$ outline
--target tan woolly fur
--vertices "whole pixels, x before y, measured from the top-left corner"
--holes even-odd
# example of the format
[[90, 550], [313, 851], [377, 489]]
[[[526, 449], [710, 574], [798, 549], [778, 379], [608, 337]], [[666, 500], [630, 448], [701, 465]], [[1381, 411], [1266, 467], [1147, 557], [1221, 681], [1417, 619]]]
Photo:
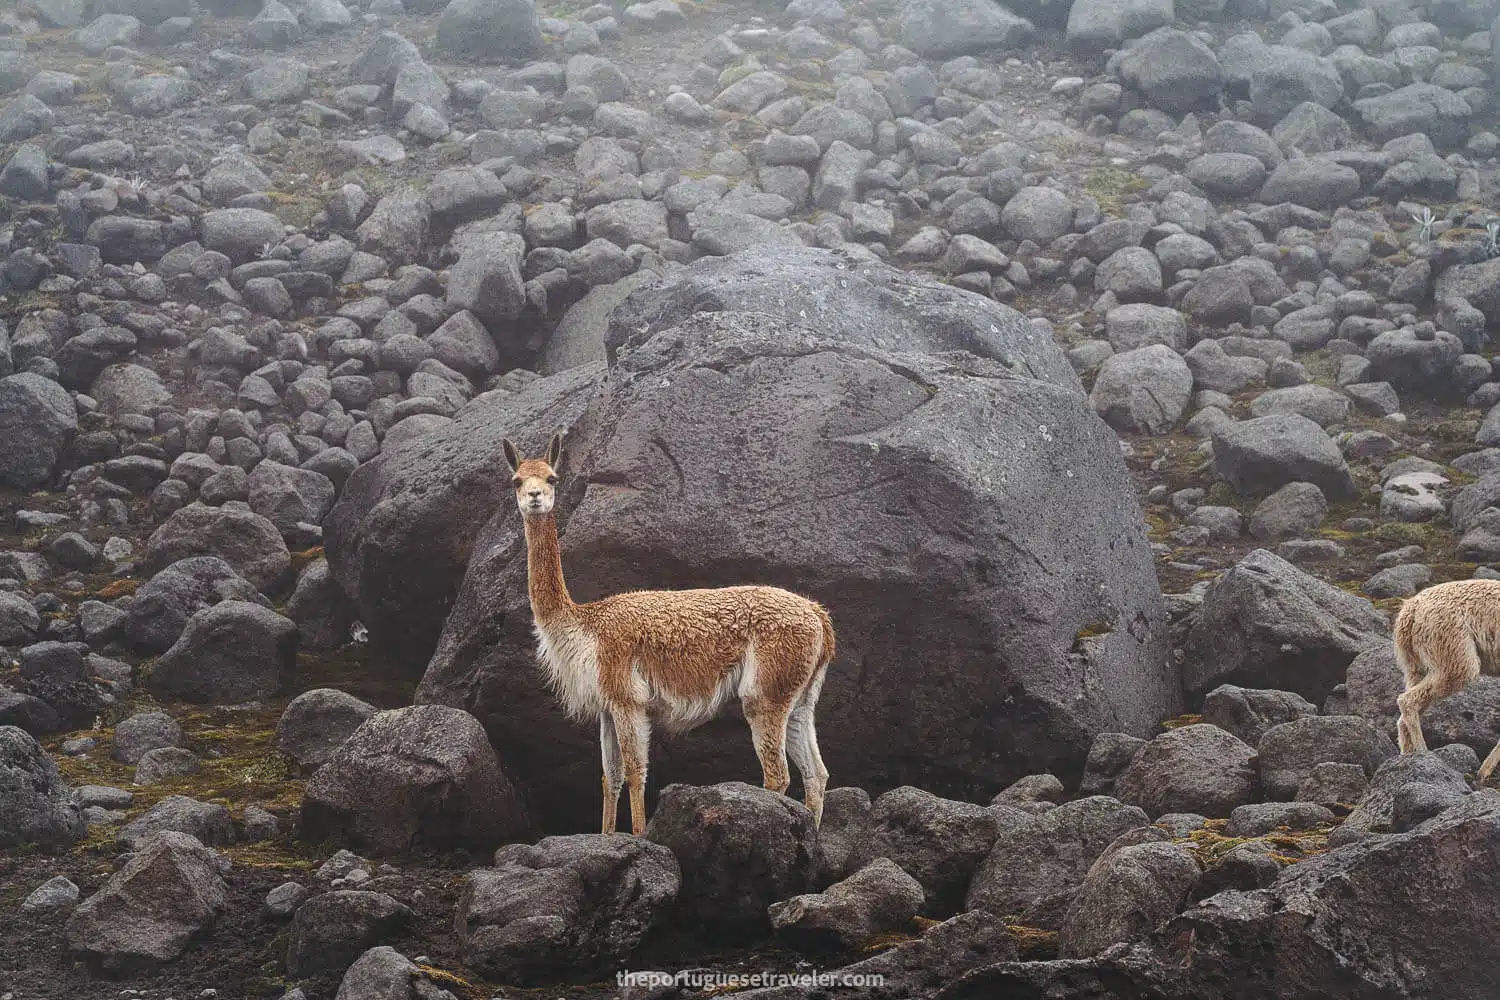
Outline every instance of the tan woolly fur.
[[580, 605], [571, 599], [563, 576], [554, 505], [563, 441], [554, 435], [545, 458], [522, 458], [510, 440], [503, 443], [527, 540], [529, 590], [541, 662], [554, 691], [572, 718], [598, 718], [603, 766], [603, 833], [615, 832], [618, 797], [628, 782], [633, 834], [643, 835], [646, 824], [644, 792], [652, 726], [680, 733], [710, 720], [732, 696], [740, 698], [767, 788], [784, 794], [789, 786], [787, 756], [795, 763], [803, 783], [804, 801], [819, 824], [828, 775], [817, 744], [814, 713], [826, 672], [836, 650], [832, 619], [820, 603], [783, 589], [767, 586], [628, 592]]
[[[1457, 693], [1481, 674], [1500, 675], [1500, 585], [1500, 580], [1468, 579], [1431, 586], [1404, 602], [1395, 620], [1394, 639], [1396, 658], [1405, 678], [1405, 690], [1398, 698], [1398, 740], [1402, 754], [1427, 750], [1419, 719], [1422, 711], [1440, 699]], [[1479, 778], [1483, 783], [1500, 763], [1499, 742], [1480, 767]]]

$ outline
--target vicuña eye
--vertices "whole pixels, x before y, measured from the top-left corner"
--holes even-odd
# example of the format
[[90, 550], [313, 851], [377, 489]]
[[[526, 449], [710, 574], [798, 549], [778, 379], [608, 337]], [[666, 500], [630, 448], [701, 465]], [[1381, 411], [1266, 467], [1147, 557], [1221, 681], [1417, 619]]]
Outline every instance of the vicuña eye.
[[517, 478], [513, 478], [512, 483], [514, 489], [520, 489], [522, 485], [522, 481], [518, 476]]
[[557, 477], [554, 475], [549, 475], [545, 481], [550, 485], [555, 485], [557, 482]]

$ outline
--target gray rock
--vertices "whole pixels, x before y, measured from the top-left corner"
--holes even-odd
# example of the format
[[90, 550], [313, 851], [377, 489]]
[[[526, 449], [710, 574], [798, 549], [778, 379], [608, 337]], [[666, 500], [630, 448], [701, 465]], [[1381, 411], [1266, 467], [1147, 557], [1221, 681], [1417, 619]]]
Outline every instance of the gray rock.
[[277, 722], [275, 741], [278, 750], [309, 771], [314, 770], [328, 762], [339, 747], [368, 719], [378, 711], [374, 706], [343, 692], [332, 689], [321, 688], [301, 693], [289, 703]]
[[1066, 40], [1069, 47], [1083, 54], [1096, 54], [1106, 49], [1118, 47], [1124, 41], [1141, 37], [1154, 30], [1170, 24], [1175, 19], [1172, 4], [1159, 0], [1082, 0], [1071, 5], [1066, 24]]
[[1264, 542], [1302, 536], [1317, 530], [1327, 516], [1329, 505], [1321, 489], [1312, 483], [1292, 482], [1282, 487], [1260, 502], [1252, 514], [1249, 528], [1251, 536]]
[[1331, 161], [1304, 158], [1284, 161], [1271, 172], [1260, 192], [1259, 200], [1269, 204], [1288, 202], [1310, 208], [1324, 210], [1339, 207], [1358, 194], [1360, 187], [1359, 174], [1351, 168]]
[[143, 754], [137, 765], [134, 780], [135, 785], [147, 786], [160, 783], [171, 778], [195, 774], [201, 772], [201, 764], [197, 755], [186, 749], [175, 747], [164, 747], [151, 750]]
[[[1272, 887], [1249, 892], [1221, 894], [1185, 912], [1162, 930], [1163, 962], [1175, 969], [1190, 970], [1195, 983], [1186, 987], [1192, 995], [1205, 995], [1211, 983], [1293, 983], [1308, 994], [1376, 995], [1392, 988], [1411, 991], [1417, 982], [1441, 982], [1452, 995], [1484, 995], [1488, 976], [1465, 957], [1482, 944], [1500, 920], [1494, 901], [1494, 874], [1469, 859], [1500, 844], [1500, 797], [1484, 792], [1412, 831], [1359, 849], [1334, 850], [1289, 867]], [[1425, 929], [1418, 942], [1410, 944], [1412, 927]], [[1359, 948], [1349, 949], [1350, 934], [1358, 934]]]
[[1252, 800], [1256, 791], [1256, 776], [1252, 761], [1256, 752], [1247, 744], [1214, 725], [1197, 724], [1173, 729], [1153, 739], [1115, 782], [1114, 791], [1121, 801], [1140, 807], [1153, 817], [1172, 812], [1195, 812], [1212, 818], [1227, 816], [1236, 807]]
[[148, 568], [158, 571], [179, 560], [195, 556], [217, 556], [256, 587], [271, 587], [285, 578], [291, 567], [290, 554], [280, 533], [272, 522], [258, 514], [228, 507], [216, 508], [193, 502], [174, 512], [148, 539], [146, 561]]
[[136, 593], [126, 614], [124, 629], [132, 644], [147, 650], [163, 653], [177, 641], [191, 616], [201, 609], [224, 600], [238, 600], [269, 604], [248, 581], [238, 575], [228, 563], [216, 556], [194, 556], [171, 563], [153, 576]]
[[1020, 916], [1022, 920], [1045, 919], [1043, 912], [1056, 914], [1048, 923], [1059, 927], [1067, 906], [1056, 907], [1056, 899], [1077, 889], [1100, 854], [1125, 831], [1148, 825], [1149, 818], [1144, 811], [1106, 796], [1093, 796], [1066, 803], [1001, 831], [990, 853], [976, 873], [967, 893], [966, 908], [981, 909], [1006, 917]]
[[[353, 620], [346, 598], [331, 577], [326, 561], [318, 560], [306, 566], [299, 576], [295, 590], [286, 607], [286, 615], [297, 624], [302, 649], [328, 650], [337, 648], [346, 643]], [[343, 449], [330, 449], [331, 454]]]
[[1028, 187], [1022, 189], [1005, 204], [1001, 218], [1004, 229], [1016, 240], [1030, 240], [1044, 247], [1073, 229], [1074, 207], [1065, 194], [1055, 189], [1046, 187]]
[[1121, 733], [1105, 732], [1095, 737], [1086, 759], [1079, 789], [1080, 793], [1086, 795], [1108, 795], [1112, 790], [1115, 782], [1147, 744], [1147, 740]]
[[233, 704], [273, 696], [288, 687], [295, 669], [298, 638], [296, 624], [259, 604], [230, 600], [194, 612], [176, 643], [156, 661], [147, 682], [151, 688], [181, 700], [203, 704]]
[[1429, 751], [1387, 757], [1372, 773], [1366, 762], [1343, 762], [1358, 765], [1368, 778], [1368, 783], [1356, 806], [1330, 838], [1331, 846], [1344, 846], [1378, 835], [1398, 832], [1399, 802], [1412, 796], [1412, 790], [1433, 790], [1451, 796], [1463, 796], [1469, 794], [1469, 787], [1462, 774], [1437, 754]]
[[1258, 837], [1267, 835], [1282, 827], [1295, 831], [1306, 830], [1322, 825], [1333, 825], [1337, 822], [1334, 814], [1324, 806], [1309, 802], [1277, 802], [1243, 805], [1235, 808], [1224, 829], [1225, 835], [1232, 837]]
[[895, 36], [902, 45], [921, 56], [932, 58], [945, 58], [988, 51], [1013, 49], [1026, 43], [1033, 33], [1033, 24], [993, 0], [904, 0], [896, 14], [893, 26]]
[[21, 913], [39, 913], [71, 908], [79, 901], [81, 895], [78, 886], [65, 876], [59, 875], [51, 878], [31, 892], [21, 904]]
[[356, 232], [359, 250], [385, 258], [392, 266], [411, 263], [418, 259], [425, 246], [430, 226], [430, 208], [422, 195], [409, 185], [402, 185], [382, 197], [368, 218], [358, 226]]
[[857, 949], [878, 934], [903, 930], [925, 903], [923, 886], [888, 858], [878, 858], [821, 893], [800, 895], [771, 905], [768, 912], [773, 929], [780, 940], [803, 950], [818, 951], [833, 948]]
[[1252, 687], [1293, 691], [1318, 703], [1343, 679], [1345, 670], [1362, 649], [1385, 640], [1389, 623], [1369, 602], [1314, 577], [1264, 549], [1256, 549], [1212, 583], [1205, 594], [1202, 607], [1189, 635], [1182, 677], [1188, 693], [1203, 693], [1225, 682]]
[[1311, 716], [1274, 726], [1263, 735], [1256, 751], [1262, 786], [1268, 799], [1290, 801], [1317, 764], [1330, 762], [1359, 764], [1371, 775], [1383, 761], [1396, 754], [1396, 749], [1389, 738], [1367, 720], [1353, 716]]
[[[451, 309], [468, 311], [481, 322], [492, 327], [500, 327], [518, 318], [526, 307], [527, 301], [521, 270], [523, 247], [518, 240], [491, 240], [482, 245], [465, 251], [450, 272], [447, 294], [447, 303]], [[491, 338], [491, 351], [495, 347]]]
[[1168, 27], [1162, 27], [1146, 35], [1125, 50], [1118, 63], [1118, 72], [1126, 82], [1141, 92], [1152, 106], [1171, 114], [1182, 114], [1198, 106], [1216, 102], [1222, 85], [1223, 71], [1211, 48], [1193, 34]]
[[1250, 75], [1250, 98], [1256, 118], [1267, 124], [1278, 122], [1300, 104], [1308, 102], [1331, 108], [1343, 98], [1344, 82], [1337, 68], [1328, 60], [1303, 50], [1281, 45], [1265, 46], [1256, 54], [1254, 66]]
[[226, 254], [236, 265], [255, 259], [264, 246], [279, 244], [285, 238], [285, 228], [281, 220], [271, 213], [252, 208], [226, 208], [207, 213], [201, 221], [201, 240], [205, 248]]
[[45, 484], [50, 480], [61, 456], [77, 428], [77, 413], [72, 397], [56, 382], [27, 371], [0, 379], [0, 435], [8, 444], [0, 456], [0, 486], [29, 490]]
[[1224, 425], [1213, 433], [1213, 469], [1243, 497], [1266, 496], [1290, 482], [1309, 482], [1319, 486], [1329, 499], [1346, 499], [1354, 494], [1355, 486], [1347, 465], [1337, 446], [1317, 424], [1298, 414], [1276, 414]]
[[83, 838], [87, 830], [80, 805], [72, 791], [65, 786], [53, 761], [31, 735], [13, 726], [0, 726], [0, 846], [8, 850], [34, 845], [48, 851], [62, 851]]
[[0, 173], [0, 194], [25, 201], [40, 201], [46, 197], [50, 189], [47, 155], [41, 147], [30, 143], [20, 146]]
[[1204, 723], [1218, 726], [1250, 746], [1256, 746], [1266, 731], [1276, 725], [1317, 714], [1317, 707], [1299, 695], [1288, 691], [1250, 689], [1224, 683], [1211, 691], [1205, 697], [1201, 715]]
[[286, 970], [289, 976], [299, 978], [342, 974], [364, 953], [383, 940], [396, 936], [412, 922], [414, 915], [411, 909], [385, 894], [371, 891], [336, 890], [310, 898], [297, 909], [287, 936]]
[[107, 880], [103, 886], [75, 909], [62, 930], [69, 954], [114, 975], [151, 968], [178, 959], [192, 943], [212, 928], [229, 907], [229, 889], [219, 873], [228, 866], [210, 849], [187, 833], [163, 830], [140, 841], [127, 863]]
[[175, 832], [189, 835], [201, 843], [214, 846], [232, 843], [235, 839], [233, 823], [225, 806], [200, 801], [180, 795], [172, 795], [161, 800], [144, 813], [129, 822], [117, 832], [117, 840], [131, 850], [140, 851], [163, 832]]
[[1192, 395], [1193, 376], [1184, 360], [1168, 346], [1156, 344], [1109, 357], [1101, 367], [1090, 395], [1091, 406], [1114, 428], [1125, 432], [1155, 435], [1167, 432], [1180, 420]]
[[627, 961], [649, 933], [663, 923], [682, 885], [679, 864], [669, 849], [646, 840], [621, 834], [585, 835], [544, 838], [535, 845], [512, 844], [497, 851], [494, 868], [469, 872], [457, 909], [455, 929], [467, 965], [508, 982], [533, 983], [602, 975]]
[[1353, 107], [1374, 142], [1382, 143], [1417, 132], [1425, 134], [1437, 148], [1457, 148], [1467, 141], [1472, 110], [1463, 98], [1449, 90], [1432, 84], [1417, 82], [1385, 94], [1353, 101]]
[[159, 748], [181, 747], [183, 738], [181, 727], [171, 716], [164, 712], [137, 712], [119, 722], [114, 729], [112, 758], [126, 764], [136, 765], [146, 753]]
[[465, 712], [437, 705], [421, 705], [373, 714], [337, 749], [307, 785], [301, 808], [300, 835], [313, 841], [340, 834], [358, 845], [387, 855], [418, 846], [438, 850], [458, 846], [483, 849], [513, 836], [528, 826], [522, 805], [479, 724]]
[[1175, 916], [1200, 878], [1201, 870], [1193, 855], [1179, 845], [1160, 842], [1130, 844], [1106, 851], [1091, 867], [1072, 903], [1058, 939], [1059, 953], [1063, 958], [1080, 958], [1096, 954], [1119, 942], [1146, 940], [1160, 925]]
[[543, 41], [534, 0], [451, 0], [444, 9], [437, 26], [437, 43], [439, 48], [452, 54], [480, 59], [526, 59], [541, 55]]
[[303, 468], [297, 468], [267, 459], [258, 463], [248, 477], [248, 500], [252, 511], [270, 521], [285, 535], [292, 535], [299, 523], [320, 524], [334, 504], [337, 492], [332, 482], [321, 473]]
[[1178, 351], [1186, 348], [1188, 337], [1186, 322], [1178, 310], [1147, 303], [1130, 303], [1110, 308], [1105, 317], [1106, 335], [1111, 346], [1120, 354], [1155, 344], [1161, 344]]
[[863, 822], [861, 835], [852, 845], [845, 867], [855, 871], [880, 858], [887, 858], [919, 882], [926, 895], [920, 911], [925, 915], [947, 915], [959, 910], [964, 893], [977, 867], [989, 854], [1002, 824], [1000, 815], [983, 806], [939, 797], [906, 785], [877, 797]]
[[1362, 799], [1369, 785], [1369, 778], [1361, 765], [1336, 762], [1325, 762], [1314, 766], [1309, 775], [1299, 787], [1294, 802], [1313, 802], [1327, 807], [1342, 806], [1352, 806]]

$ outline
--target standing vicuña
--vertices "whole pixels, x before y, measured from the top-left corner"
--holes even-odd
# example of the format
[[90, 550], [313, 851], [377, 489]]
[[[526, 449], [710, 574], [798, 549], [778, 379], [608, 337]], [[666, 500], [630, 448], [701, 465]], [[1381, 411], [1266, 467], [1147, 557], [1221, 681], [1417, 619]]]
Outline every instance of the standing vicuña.
[[[1395, 620], [1394, 639], [1396, 658], [1405, 676], [1405, 690], [1397, 699], [1399, 711], [1398, 740], [1402, 754], [1426, 750], [1420, 719], [1421, 712], [1441, 698], [1457, 693], [1482, 673], [1500, 674], [1500, 580], [1468, 579], [1431, 586], [1404, 602]], [[1500, 762], [1499, 742], [1480, 767], [1479, 778], [1484, 782]]]
[[552, 437], [546, 459], [522, 459], [511, 441], [503, 442], [527, 539], [529, 586], [540, 660], [570, 717], [598, 717], [604, 774], [603, 833], [615, 831], [617, 802], [623, 782], [629, 782], [632, 832], [640, 836], [646, 827], [644, 793], [652, 722], [674, 732], [686, 731], [712, 718], [732, 694], [740, 697], [767, 788], [783, 794], [789, 786], [786, 758], [789, 753], [801, 776], [806, 804], [819, 823], [828, 774], [820, 756], [813, 713], [836, 644], [831, 618], [820, 604], [788, 591], [768, 586], [741, 586], [712, 589], [628, 592], [581, 605], [571, 599], [563, 577], [554, 507], [561, 438]]

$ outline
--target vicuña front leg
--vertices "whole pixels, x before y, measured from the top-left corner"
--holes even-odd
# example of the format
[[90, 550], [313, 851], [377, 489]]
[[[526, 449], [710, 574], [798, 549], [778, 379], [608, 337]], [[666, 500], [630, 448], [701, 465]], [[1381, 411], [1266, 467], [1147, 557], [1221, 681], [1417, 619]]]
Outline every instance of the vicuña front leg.
[[600, 716], [600, 741], [603, 770], [602, 788], [603, 796], [602, 832], [609, 835], [617, 831], [617, 806], [624, 779], [622, 755], [613, 719], [607, 712]]
[[633, 706], [612, 709], [613, 723], [617, 734], [625, 781], [629, 789], [632, 829], [634, 836], [643, 836], [646, 826], [646, 813], [644, 793], [648, 764], [650, 733], [650, 723], [644, 708]]

